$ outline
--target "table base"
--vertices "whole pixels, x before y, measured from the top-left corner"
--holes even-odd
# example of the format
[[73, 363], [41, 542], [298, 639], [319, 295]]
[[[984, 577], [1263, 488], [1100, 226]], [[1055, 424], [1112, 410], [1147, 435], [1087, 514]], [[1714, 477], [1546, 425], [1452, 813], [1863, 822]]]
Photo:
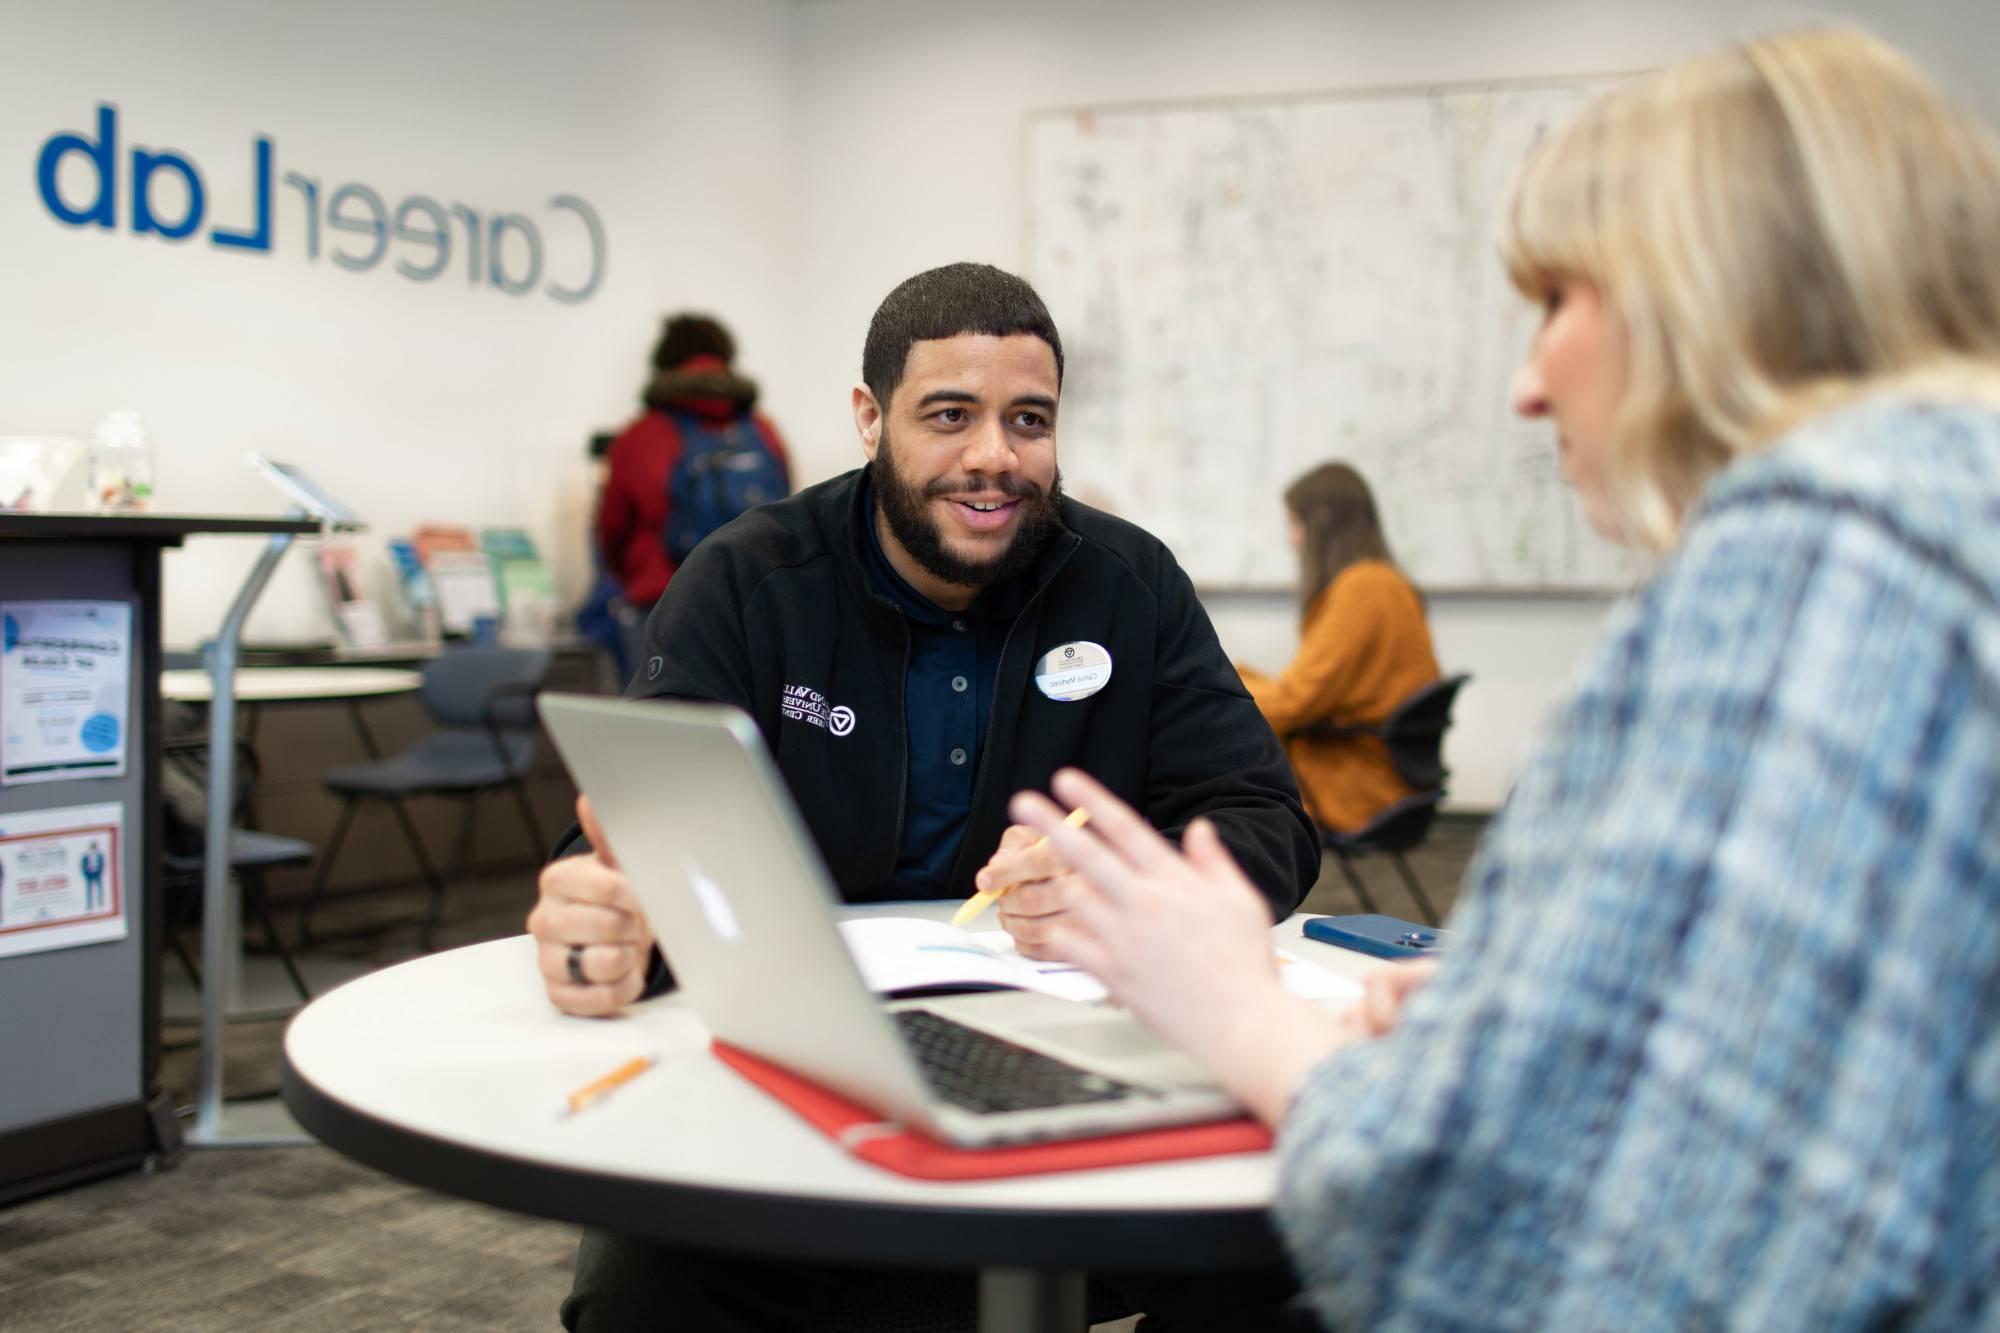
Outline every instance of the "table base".
[[1087, 1273], [1080, 1269], [985, 1268], [979, 1273], [978, 1333], [1045, 1333], [1052, 1330], [1069, 1330], [1080, 1333], [1088, 1327]]
[[187, 1130], [184, 1143], [193, 1148], [214, 1149], [312, 1146], [318, 1142], [300, 1127], [280, 1100], [262, 1099], [257, 1101], [225, 1102], [216, 1107], [208, 1123], [198, 1122]]

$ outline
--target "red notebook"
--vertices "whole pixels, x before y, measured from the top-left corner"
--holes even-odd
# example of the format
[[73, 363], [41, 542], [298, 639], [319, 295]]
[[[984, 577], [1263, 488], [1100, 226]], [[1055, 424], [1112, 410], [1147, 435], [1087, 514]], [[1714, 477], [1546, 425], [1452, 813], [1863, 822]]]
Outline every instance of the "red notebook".
[[715, 1055], [860, 1159], [902, 1175], [933, 1180], [968, 1180], [1103, 1168], [1195, 1157], [1264, 1151], [1272, 1145], [1271, 1131], [1251, 1117], [1048, 1143], [977, 1149], [954, 1147], [885, 1121], [870, 1110], [738, 1048], [714, 1040]]

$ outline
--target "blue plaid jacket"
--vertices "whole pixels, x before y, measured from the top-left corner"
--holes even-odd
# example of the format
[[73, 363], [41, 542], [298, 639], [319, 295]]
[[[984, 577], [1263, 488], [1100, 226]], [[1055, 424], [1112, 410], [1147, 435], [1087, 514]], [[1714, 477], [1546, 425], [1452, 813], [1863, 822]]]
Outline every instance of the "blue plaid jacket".
[[1308, 1076], [1282, 1129], [1279, 1223], [1318, 1313], [1333, 1328], [1664, 1330], [2000, 1329], [2000, 479], [2000, 411], [1874, 400], [1823, 417], [1716, 477], [1671, 560], [1618, 612], [1486, 837], [1454, 921], [1457, 948], [1390, 1038], [1331, 1056]]

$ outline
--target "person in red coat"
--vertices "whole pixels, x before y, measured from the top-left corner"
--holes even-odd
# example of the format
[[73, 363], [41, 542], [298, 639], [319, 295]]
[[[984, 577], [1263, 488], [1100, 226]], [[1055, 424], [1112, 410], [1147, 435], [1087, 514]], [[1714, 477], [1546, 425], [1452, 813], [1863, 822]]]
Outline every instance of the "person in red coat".
[[596, 522], [596, 538], [606, 567], [618, 579], [627, 602], [643, 613], [655, 603], [678, 564], [665, 540], [674, 506], [672, 483], [688, 429], [725, 430], [740, 421], [774, 461], [778, 490], [764, 499], [779, 499], [790, 492], [788, 456], [782, 438], [767, 417], [753, 411], [758, 392], [756, 384], [731, 369], [736, 347], [731, 335], [715, 318], [684, 312], [669, 317], [651, 359], [654, 372], [641, 397], [646, 411], [619, 434], [610, 451], [609, 475], [602, 492]]

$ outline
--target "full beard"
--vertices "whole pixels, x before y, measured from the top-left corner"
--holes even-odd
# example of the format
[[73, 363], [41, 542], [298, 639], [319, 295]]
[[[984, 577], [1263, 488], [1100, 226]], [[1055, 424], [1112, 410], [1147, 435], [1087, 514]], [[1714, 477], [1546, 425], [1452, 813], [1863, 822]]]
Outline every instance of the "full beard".
[[[886, 426], [868, 472], [879, 506], [892, 534], [920, 567], [933, 576], [955, 586], [978, 590], [1008, 581], [1026, 572], [1061, 526], [1057, 505], [1062, 494], [1059, 470], [1048, 490], [1008, 473], [988, 480], [975, 476], [957, 484], [941, 479], [920, 487], [906, 481], [896, 466]], [[967, 560], [948, 548], [940, 524], [928, 506], [934, 499], [979, 491], [1001, 493], [1018, 503], [1018, 518], [1013, 538], [1002, 552], [982, 560]]]

